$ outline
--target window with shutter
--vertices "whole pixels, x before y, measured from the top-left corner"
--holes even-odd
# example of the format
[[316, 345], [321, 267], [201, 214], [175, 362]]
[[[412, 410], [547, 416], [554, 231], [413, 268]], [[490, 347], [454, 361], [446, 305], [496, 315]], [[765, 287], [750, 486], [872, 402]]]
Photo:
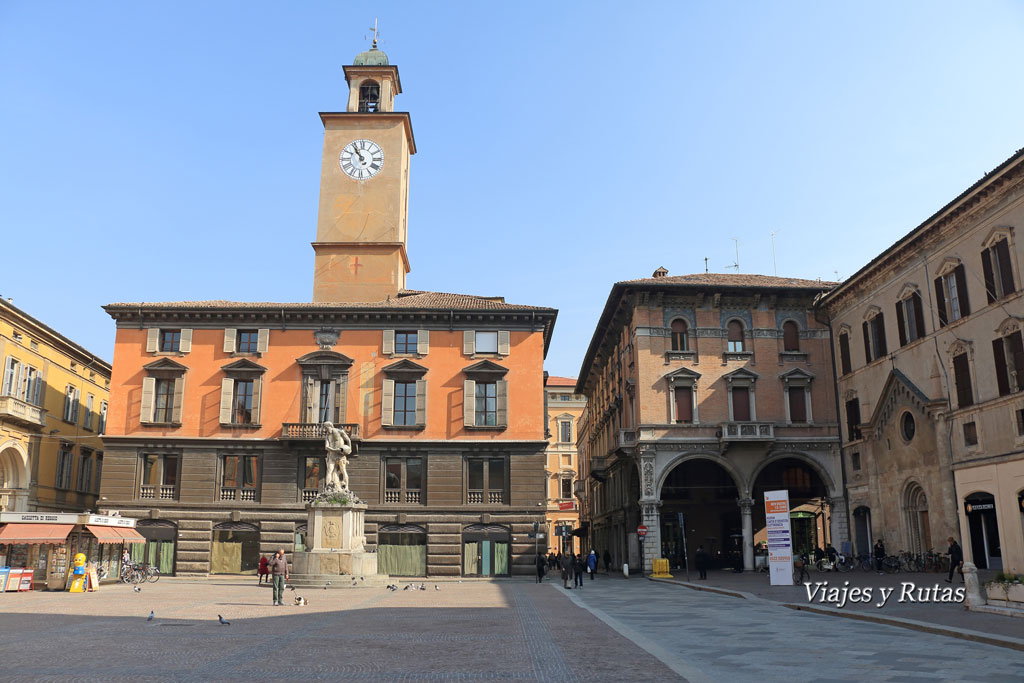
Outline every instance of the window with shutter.
[[727, 348], [729, 352], [744, 352], [744, 329], [741, 322], [737, 320], [733, 320], [728, 323], [727, 330], [728, 337], [727, 344]]
[[179, 329], [159, 329], [159, 352], [179, 352], [181, 343], [181, 335], [182, 331]]
[[967, 295], [967, 289], [965, 271], [962, 263], [951, 271], [939, 277], [935, 282], [937, 305], [939, 314], [940, 326], [944, 326], [968, 315], [970, 311]]
[[237, 329], [228, 328], [224, 330], [223, 352], [228, 353], [234, 353], [236, 349]]
[[270, 330], [266, 328], [262, 328], [257, 330], [257, 352], [262, 354], [267, 352], [269, 347], [269, 334]]
[[232, 423], [233, 404], [234, 380], [229, 377], [222, 378], [222, 385], [220, 405], [220, 423], [226, 425]]
[[788, 393], [789, 411], [791, 423], [807, 423], [806, 398], [806, 392], [805, 387], [788, 387]]
[[969, 366], [968, 357], [966, 353], [962, 353], [954, 356], [953, 361], [958, 407], [966, 407], [974, 404], [973, 391]]
[[420, 379], [415, 382], [416, 387], [415, 402], [415, 426], [426, 427], [427, 393], [427, 381]]
[[783, 325], [783, 339], [784, 351], [797, 352], [800, 350], [799, 337], [799, 330], [797, 324], [792, 321], [786, 321]]
[[472, 330], [464, 330], [463, 347], [463, 351], [464, 355], [473, 356], [475, 353], [475, 344], [476, 332]]
[[504, 356], [508, 356], [510, 353], [510, 332], [506, 330], [502, 330], [497, 333], [497, 354]]
[[160, 330], [157, 328], [147, 328], [146, 351], [151, 353], [158, 351]]
[[733, 421], [739, 422], [744, 421], [750, 421], [751, 417], [750, 402], [750, 393], [748, 387], [733, 387], [731, 390], [733, 415]]
[[854, 398], [850, 400], [846, 401], [846, 413], [847, 419], [848, 437], [851, 441], [861, 439], [862, 437], [860, 426], [861, 421], [859, 403], [859, 399]]
[[476, 382], [473, 380], [464, 380], [464, 426], [476, 426], [476, 421], [475, 409], [476, 401]]
[[1011, 255], [1008, 240], [1004, 238], [981, 252], [988, 304], [1000, 299], [1015, 291], [1011, 261]]
[[259, 345], [259, 331], [255, 329], [241, 329], [237, 330], [235, 351], [238, 353], [257, 353]]
[[429, 354], [429, 330], [417, 330], [417, 345], [416, 352], [421, 356]]
[[490, 331], [476, 331], [475, 336], [474, 348], [476, 354], [490, 353], [494, 354], [498, 354], [498, 332]]
[[178, 351], [182, 353], [190, 353], [192, 341], [192, 329], [182, 329], [180, 332], [179, 346]]
[[686, 386], [684, 387], [675, 387], [674, 392], [675, 408], [676, 412], [675, 423], [693, 423], [693, 391], [691, 387]]
[[408, 355], [417, 354], [418, 346], [418, 331], [404, 330], [406, 331], [394, 331], [394, 354], [403, 354]]
[[150, 423], [154, 421], [153, 410], [155, 400], [156, 386], [156, 378], [152, 377], [144, 377], [142, 385], [142, 391], [140, 403], [140, 421], [143, 423]]
[[680, 319], [672, 320], [671, 327], [671, 346], [673, 351], [688, 351], [688, 327], [686, 321]]
[[11, 396], [15, 394], [19, 372], [20, 362], [12, 356], [8, 356], [6, 360], [4, 374], [2, 391], [3, 395]]

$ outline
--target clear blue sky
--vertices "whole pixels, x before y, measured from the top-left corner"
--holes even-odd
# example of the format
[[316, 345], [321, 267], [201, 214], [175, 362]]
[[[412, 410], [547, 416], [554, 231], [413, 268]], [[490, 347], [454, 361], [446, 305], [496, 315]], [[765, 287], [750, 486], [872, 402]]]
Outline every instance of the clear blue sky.
[[1021, 84], [1024, 7], [1020, 2], [706, 3], [179, 2], [48, 2], [7, 0], [0, 4], [0, 294], [106, 359], [112, 356], [114, 325], [99, 306], [109, 302], [208, 299], [310, 301], [322, 137], [318, 112], [344, 110], [347, 95], [341, 67], [367, 46], [368, 26], [379, 16], [383, 48], [400, 69], [404, 91], [396, 105], [411, 113], [419, 150], [412, 163], [409, 232], [410, 288], [505, 296], [509, 302], [551, 306], [561, 310], [546, 368], [553, 374], [575, 376], [612, 282], [650, 275], [661, 264], [673, 274], [725, 270], [735, 261], [732, 237], [740, 239], [740, 272], [773, 274], [770, 232], [775, 230], [778, 275], [830, 279], [849, 275], [1024, 144], [1024, 89]]

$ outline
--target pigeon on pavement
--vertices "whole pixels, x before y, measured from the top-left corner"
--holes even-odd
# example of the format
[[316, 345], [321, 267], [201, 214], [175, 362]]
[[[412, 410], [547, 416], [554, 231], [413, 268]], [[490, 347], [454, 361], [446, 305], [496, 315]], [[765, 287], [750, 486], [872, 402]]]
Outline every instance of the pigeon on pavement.
[[133, 591], [137, 593], [141, 592], [141, 588], [138, 586], [134, 586], [133, 589]]
[[440, 589], [435, 583], [434, 587], [435, 591], [439, 591]]
[[147, 621], [153, 621], [154, 619], [154, 611], [151, 610], [147, 619]]
[[218, 615], [219, 624], [222, 625], [230, 625], [230, 622], [226, 620], [220, 615]]

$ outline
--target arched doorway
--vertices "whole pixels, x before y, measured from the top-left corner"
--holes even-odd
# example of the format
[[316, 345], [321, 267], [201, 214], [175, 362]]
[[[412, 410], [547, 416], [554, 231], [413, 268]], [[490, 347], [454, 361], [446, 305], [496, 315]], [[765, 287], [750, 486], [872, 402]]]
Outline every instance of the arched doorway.
[[767, 543], [764, 503], [764, 491], [788, 490], [789, 496], [793, 549], [794, 553], [812, 553], [814, 548], [824, 548], [832, 544], [829, 528], [831, 512], [828, 500], [828, 487], [816, 469], [800, 458], [782, 457], [772, 461], [757, 474], [753, 488], [754, 507], [752, 513], [755, 547]]
[[510, 531], [506, 526], [477, 524], [465, 527], [463, 531], [463, 576], [504, 576], [510, 574]]
[[970, 534], [971, 550], [971, 558], [977, 567], [989, 569], [1002, 569], [1001, 548], [997, 516], [994, 497], [989, 493], [979, 492], [967, 496], [965, 500], [965, 509]]
[[426, 543], [427, 535], [423, 527], [415, 525], [384, 525], [378, 529], [378, 573], [394, 576], [426, 576], [427, 547]]
[[166, 520], [140, 519], [136, 526], [138, 533], [146, 539], [145, 544], [137, 543], [130, 545], [132, 560], [152, 565], [158, 568], [161, 574], [170, 575], [174, 573], [175, 550], [177, 535], [177, 528], [176, 523]]
[[928, 502], [925, 493], [920, 485], [915, 482], [911, 482], [907, 485], [904, 495], [904, 511], [908, 533], [907, 549], [914, 554], [922, 554], [928, 551], [932, 547], [930, 535], [930, 528], [928, 514]]
[[857, 555], [867, 555], [871, 554], [873, 543], [871, 532], [871, 515], [870, 508], [863, 506], [859, 506], [853, 511], [855, 551]]
[[260, 531], [255, 525], [239, 522], [228, 522], [216, 525], [213, 530], [210, 573], [218, 574], [256, 573], [259, 562]]
[[[697, 457], [681, 462], [670, 471], [661, 486], [661, 522], [662, 556], [670, 559], [671, 566], [680, 567], [692, 560], [698, 547], [702, 546], [711, 555], [714, 568], [742, 566], [742, 526], [740, 510], [737, 504], [739, 494], [735, 479], [724, 467], [709, 459]], [[680, 512], [685, 524], [687, 558], [683, 557]]]
[[28, 457], [23, 445], [15, 441], [9, 441], [0, 448], [0, 496], [6, 496], [6, 502], [3, 507], [7, 511], [25, 511], [27, 502], [29, 478], [28, 465]]

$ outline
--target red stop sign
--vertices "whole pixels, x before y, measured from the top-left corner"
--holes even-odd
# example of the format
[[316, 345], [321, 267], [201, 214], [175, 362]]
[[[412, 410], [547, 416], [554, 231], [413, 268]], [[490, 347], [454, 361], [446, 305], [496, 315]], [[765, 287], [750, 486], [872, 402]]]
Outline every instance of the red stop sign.
[[638, 536], [642, 538], [646, 536], [647, 532], [647, 527], [643, 525], [639, 525], [641, 526], [638, 526], [637, 531]]

